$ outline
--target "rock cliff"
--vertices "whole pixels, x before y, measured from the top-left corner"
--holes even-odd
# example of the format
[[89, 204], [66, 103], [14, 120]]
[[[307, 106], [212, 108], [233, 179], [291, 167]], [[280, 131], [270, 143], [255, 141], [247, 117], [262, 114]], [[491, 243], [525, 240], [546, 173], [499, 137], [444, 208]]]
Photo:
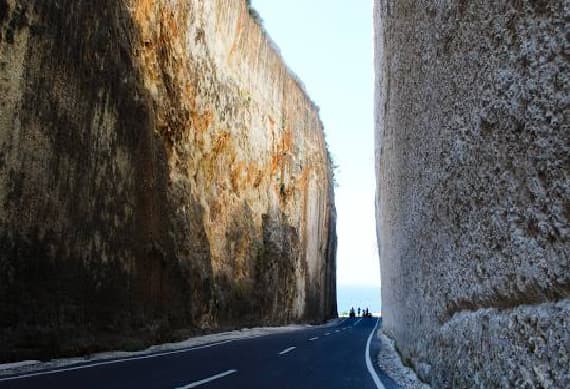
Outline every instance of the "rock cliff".
[[570, 77], [568, 24], [570, 9], [567, 1], [475, 1], [455, 0], [447, 1], [375, 0], [377, 229], [381, 260], [384, 330], [393, 337], [404, 360], [415, 368], [421, 378], [437, 387], [570, 387], [570, 150], [569, 103]]
[[0, 0], [0, 360], [70, 354], [112, 347], [134, 347], [210, 329], [301, 321], [320, 321], [336, 315], [335, 264], [336, 242], [332, 172], [318, 110], [242, 0], [60, 0], [56, 1]]

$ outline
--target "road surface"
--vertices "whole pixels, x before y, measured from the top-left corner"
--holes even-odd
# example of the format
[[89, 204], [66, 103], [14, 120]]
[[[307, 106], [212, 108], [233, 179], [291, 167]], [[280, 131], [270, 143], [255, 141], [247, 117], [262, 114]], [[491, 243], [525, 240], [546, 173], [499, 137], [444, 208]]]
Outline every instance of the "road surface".
[[57, 369], [31, 373], [24, 375], [0, 378], [0, 388], [26, 389], [33, 388], [148, 388], [185, 389], [196, 388], [205, 389], [234, 388], [339, 388], [376, 389], [385, 387], [389, 389], [398, 387], [366, 358], [366, 350], [372, 358], [377, 354], [376, 344], [368, 342], [379, 320], [375, 318], [354, 318], [344, 320], [333, 326], [312, 328], [248, 339], [225, 341], [170, 352], [72, 365]]

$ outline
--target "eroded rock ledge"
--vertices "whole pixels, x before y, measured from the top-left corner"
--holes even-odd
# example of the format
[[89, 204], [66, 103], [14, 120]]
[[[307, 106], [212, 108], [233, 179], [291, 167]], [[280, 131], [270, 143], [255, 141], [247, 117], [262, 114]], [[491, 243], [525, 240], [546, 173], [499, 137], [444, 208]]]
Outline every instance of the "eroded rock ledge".
[[335, 269], [336, 238], [332, 173], [318, 111], [241, 0], [146, 0], [56, 1], [0, 0], [0, 360], [68, 354], [161, 341], [196, 330], [298, 321], [321, 321], [336, 314]]

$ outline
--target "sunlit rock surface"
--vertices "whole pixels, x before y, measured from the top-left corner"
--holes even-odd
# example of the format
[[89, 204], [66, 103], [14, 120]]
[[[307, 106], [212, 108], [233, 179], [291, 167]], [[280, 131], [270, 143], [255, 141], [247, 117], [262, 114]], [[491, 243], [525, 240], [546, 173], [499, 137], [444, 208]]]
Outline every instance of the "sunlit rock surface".
[[331, 167], [317, 109], [241, 0], [66, 0], [52, 1], [0, 0], [0, 360], [59, 355], [112, 347], [133, 347], [191, 333], [195, 330], [300, 321], [321, 321], [336, 314], [335, 279], [336, 233]]
[[375, 0], [376, 55], [376, 85], [377, 227], [381, 258], [384, 330], [393, 336], [405, 362], [413, 366], [421, 378], [437, 387], [570, 387], [570, 157], [569, 98], [570, 84], [568, 23], [570, 8], [567, 1], [411, 1]]

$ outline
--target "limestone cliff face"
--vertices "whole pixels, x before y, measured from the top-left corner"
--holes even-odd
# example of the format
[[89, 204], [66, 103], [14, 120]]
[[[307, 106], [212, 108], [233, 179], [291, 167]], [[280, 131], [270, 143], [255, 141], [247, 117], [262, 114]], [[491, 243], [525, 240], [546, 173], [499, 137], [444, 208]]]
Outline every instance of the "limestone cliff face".
[[179, 329], [201, 329], [301, 321], [318, 321], [336, 315], [335, 266], [336, 239], [331, 167], [317, 110], [259, 26], [253, 21], [243, 0], [148, 0], [56, 1], [0, 0], [0, 359], [67, 353], [168, 339]]
[[416, 368], [420, 377], [438, 387], [570, 387], [570, 311], [570, 140], [568, 94], [570, 88], [569, 39], [567, 26], [570, 10], [566, 1], [415, 1], [375, 0], [376, 53], [377, 219], [381, 261], [384, 328], [394, 339], [405, 360]]

